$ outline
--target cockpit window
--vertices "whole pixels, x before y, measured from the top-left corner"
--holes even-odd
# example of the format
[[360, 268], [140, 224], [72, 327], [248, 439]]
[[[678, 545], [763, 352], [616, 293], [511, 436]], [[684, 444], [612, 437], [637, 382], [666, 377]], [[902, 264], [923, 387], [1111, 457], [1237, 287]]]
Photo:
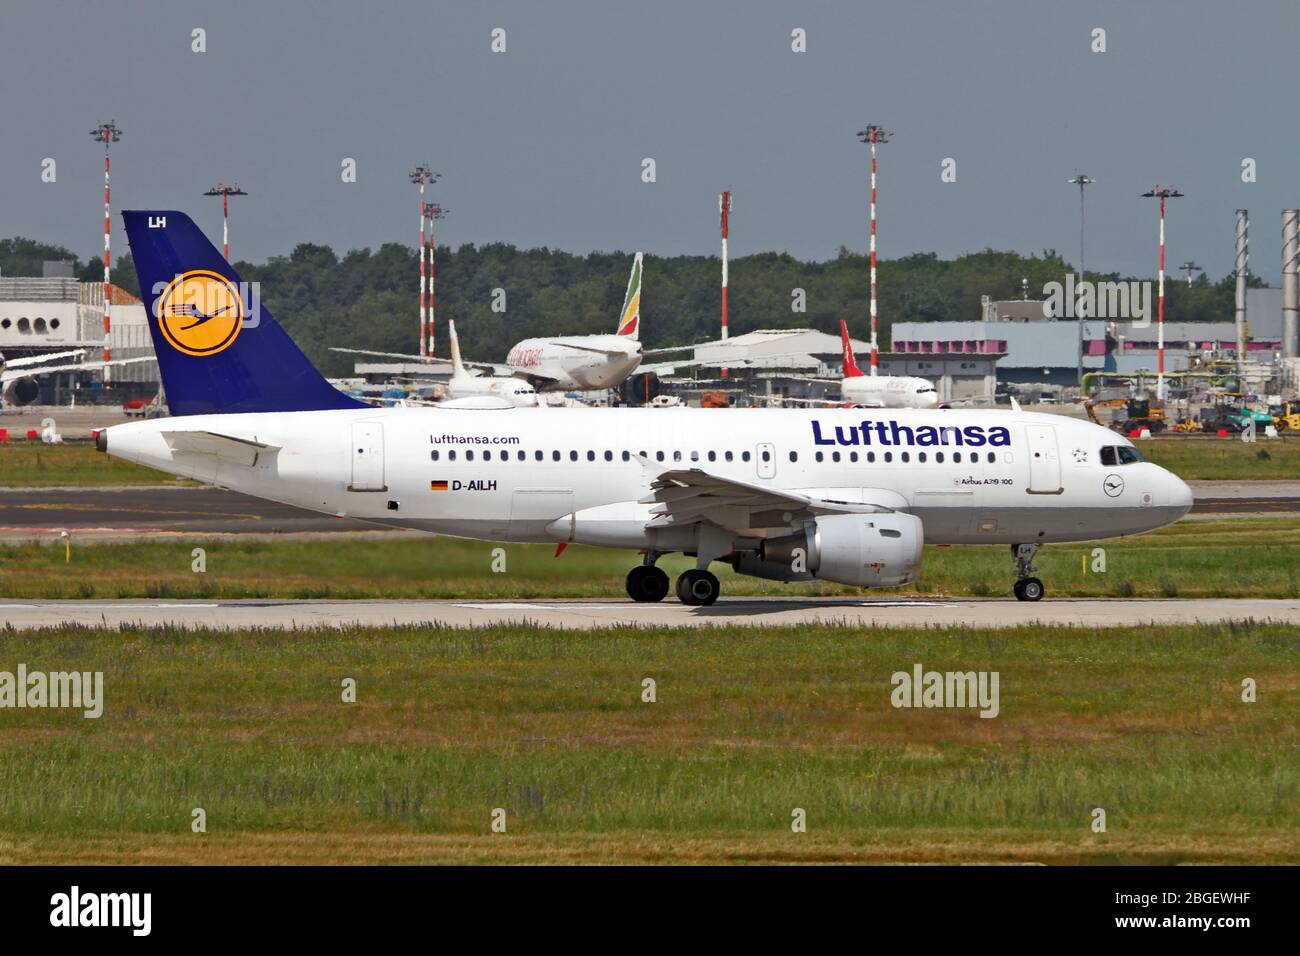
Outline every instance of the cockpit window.
[[1106, 466], [1114, 466], [1131, 464], [1145, 461], [1141, 454], [1131, 446], [1106, 446], [1100, 449], [1100, 462]]

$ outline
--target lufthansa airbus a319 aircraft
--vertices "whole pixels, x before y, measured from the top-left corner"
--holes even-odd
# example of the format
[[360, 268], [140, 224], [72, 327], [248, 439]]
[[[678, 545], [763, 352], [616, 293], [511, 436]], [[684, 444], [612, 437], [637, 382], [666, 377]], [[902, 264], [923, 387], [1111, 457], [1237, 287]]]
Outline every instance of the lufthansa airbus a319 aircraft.
[[492, 541], [578, 543], [637, 550], [645, 557], [627, 575], [627, 593], [637, 601], [660, 601], [671, 585], [655, 561], [664, 554], [682, 551], [697, 562], [675, 582], [678, 598], [690, 605], [710, 605], [720, 594], [711, 564], [724, 561], [740, 573], [784, 581], [826, 580], [861, 587], [898, 587], [918, 578], [925, 544], [1009, 544], [1016, 560], [1016, 597], [1037, 601], [1045, 591], [1031, 564], [1040, 545], [1138, 534], [1175, 522], [1192, 507], [1192, 494], [1183, 480], [1144, 459], [1128, 440], [1089, 422], [1048, 415], [989, 409], [575, 409], [544, 415], [524, 409], [373, 408], [330, 387], [260, 303], [249, 309], [234, 270], [187, 216], [173, 211], [127, 211], [125, 219], [172, 417], [113, 426], [96, 434], [100, 451], [174, 474], [307, 509], [397, 527]]

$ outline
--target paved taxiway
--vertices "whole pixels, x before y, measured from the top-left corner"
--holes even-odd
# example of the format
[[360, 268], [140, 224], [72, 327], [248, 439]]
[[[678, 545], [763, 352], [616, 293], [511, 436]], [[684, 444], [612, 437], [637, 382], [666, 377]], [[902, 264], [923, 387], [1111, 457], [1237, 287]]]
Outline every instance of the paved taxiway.
[[[64, 529], [94, 538], [169, 535], [324, 533], [369, 531], [385, 534], [404, 534], [352, 519], [323, 515], [213, 487], [157, 487], [0, 489], [0, 540], [9, 542], [55, 536]], [[1206, 515], [1300, 512], [1300, 481], [1191, 482], [1197, 500], [1192, 513]]]
[[24, 537], [40, 537], [66, 530], [104, 537], [118, 535], [337, 532], [337, 531], [384, 530], [365, 522], [325, 515], [212, 487], [137, 486], [139, 487], [3, 489], [0, 495], [0, 535], [9, 540]]
[[659, 628], [676, 626], [845, 624], [877, 628], [967, 625], [994, 628], [1036, 623], [1057, 626], [1134, 626], [1152, 623], [1208, 623], [1248, 619], [1300, 624], [1300, 600], [1250, 599], [1218, 600], [1178, 600], [1059, 599], [1033, 603], [1002, 600], [728, 598], [709, 608], [690, 608], [673, 601], [641, 605], [615, 600], [503, 602], [473, 601], [305, 601], [288, 600], [190, 601], [89, 600], [85, 601], [0, 601], [0, 620], [19, 628], [51, 627], [67, 623], [91, 625], [172, 625], [213, 628], [330, 626], [334, 627], [427, 624], [454, 627], [482, 627], [521, 623], [579, 630], [618, 624]]

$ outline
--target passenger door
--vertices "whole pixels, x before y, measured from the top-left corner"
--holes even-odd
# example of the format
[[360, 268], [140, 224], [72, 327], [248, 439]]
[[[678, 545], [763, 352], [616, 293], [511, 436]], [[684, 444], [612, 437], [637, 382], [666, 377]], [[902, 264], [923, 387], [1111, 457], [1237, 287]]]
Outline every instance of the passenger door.
[[352, 465], [349, 491], [364, 492], [386, 491], [383, 425], [376, 422], [357, 422], [351, 426], [351, 453]]
[[1063, 492], [1061, 481], [1061, 471], [1055, 429], [1052, 425], [1026, 425], [1029, 461], [1029, 485], [1027, 490], [1031, 494], [1059, 494]]
[[770, 443], [760, 443], [756, 446], [755, 461], [758, 478], [774, 478], [776, 473], [776, 454], [774, 446]]

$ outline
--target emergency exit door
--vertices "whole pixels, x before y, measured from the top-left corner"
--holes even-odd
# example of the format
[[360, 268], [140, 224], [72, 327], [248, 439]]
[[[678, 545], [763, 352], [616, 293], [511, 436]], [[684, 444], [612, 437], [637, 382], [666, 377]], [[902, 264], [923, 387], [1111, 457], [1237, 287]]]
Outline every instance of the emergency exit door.
[[383, 427], [380, 423], [370, 422], [358, 422], [351, 425], [351, 457], [352, 461], [351, 480], [348, 491], [386, 491], [385, 476]]
[[1027, 425], [1026, 430], [1028, 449], [1030, 478], [1028, 492], [1032, 494], [1060, 494], [1063, 490], [1061, 483], [1061, 471], [1055, 429], [1052, 425]]

